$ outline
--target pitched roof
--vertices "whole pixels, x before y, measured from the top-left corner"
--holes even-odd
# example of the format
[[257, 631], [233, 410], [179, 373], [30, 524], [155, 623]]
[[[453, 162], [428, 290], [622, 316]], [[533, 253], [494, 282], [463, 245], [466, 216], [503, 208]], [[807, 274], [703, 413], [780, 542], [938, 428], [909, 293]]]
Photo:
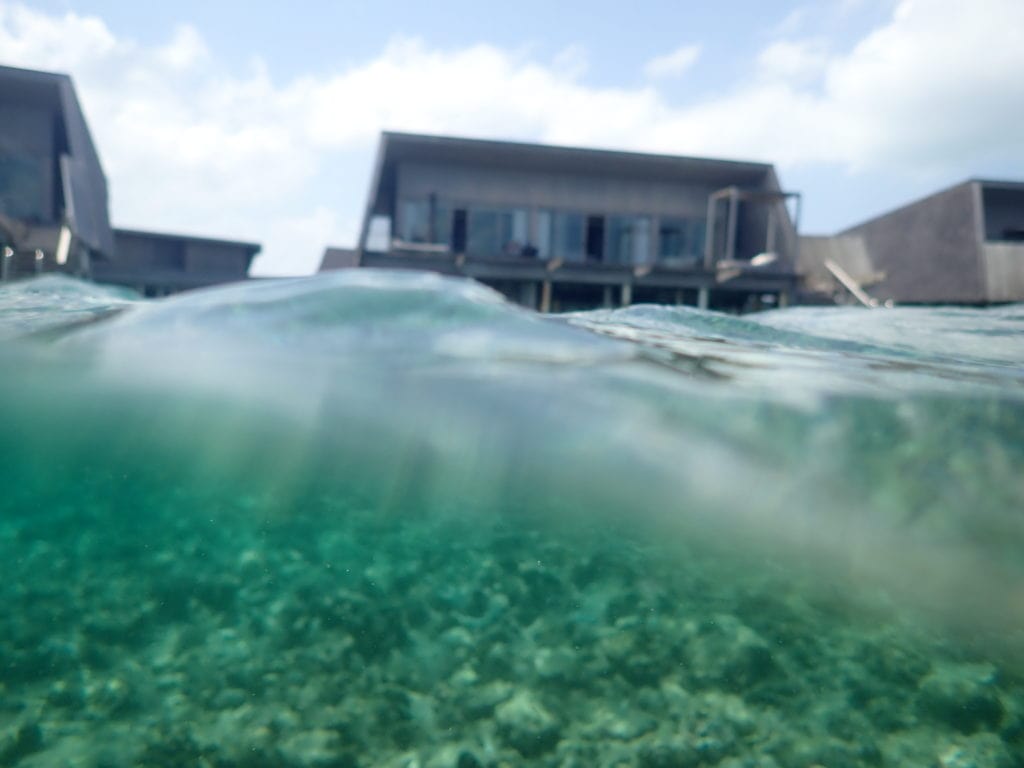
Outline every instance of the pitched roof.
[[767, 182], [775, 184], [773, 166], [767, 163], [621, 151], [393, 132], [383, 132], [380, 140], [360, 242], [365, 242], [370, 217], [389, 213], [388, 207], [394, 195], [398, 165], [404, 162], [428, 162], [434, 164], [479, 166], [523, 171], [572, 173], [605, 177], [641, 178], [652, 181], [701, 180], [714, 186], [743, 185], [757, 186]]

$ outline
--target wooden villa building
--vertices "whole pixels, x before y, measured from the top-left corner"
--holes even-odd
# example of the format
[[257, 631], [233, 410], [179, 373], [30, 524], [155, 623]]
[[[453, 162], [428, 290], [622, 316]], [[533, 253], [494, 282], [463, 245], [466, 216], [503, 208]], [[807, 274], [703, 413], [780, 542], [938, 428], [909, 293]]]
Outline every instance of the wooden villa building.
[[878, 272], [878, 280], [865, 288], [878, 301], [892, 301], [902, 304], [944, 304], [983, 305], [1024, 301], [1024, 182], [972, 179], [932, 194], [840, 232], [841, 237], [861, 239]]
[[359, 241], [353, 252], [329, 248], [323, 268], [368, 267], [418, 269], [471, 277], [491, 286], [517, 302], [544, 312], [622, 306], [638, 302], [686, 304], [732, 311], [787, 304], [796, 284], [798, 195], [781, 190], [774, 168], [767, 164], [393, 133], [382, 135]]
[[262, 248], [259, 244], [246, 242], [177, 234], [168, 234], [116, 228], [114, 232], [115, 258], [93, 261], [90, 277], [99, 282], [120, 285], [132, 288], [144, 296], [157, 297], [192, 289], [247, 279], [252, 261]]
[[193, 236], [111, 228], [108, 210], [107, 180], [69, 75], [0, 66], [0, 282], [54, 271], [133, 288], [146, 296], [159, 296], [192, 288], [246, 279], [251, 261], [260, 248], [258, 244]]
[[86, 276], [92, 259], [109, 257], [113, 251], [113, 236], [108, 217], [107, 183], [72, 82], [67, 75], [0, 66], [0, 281], [55, 269]]

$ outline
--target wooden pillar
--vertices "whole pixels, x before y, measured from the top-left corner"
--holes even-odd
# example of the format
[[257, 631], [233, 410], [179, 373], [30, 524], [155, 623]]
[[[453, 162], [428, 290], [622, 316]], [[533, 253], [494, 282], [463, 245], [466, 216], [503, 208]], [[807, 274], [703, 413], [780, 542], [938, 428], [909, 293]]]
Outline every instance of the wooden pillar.
[[701, 287], [698, 292], [698, 307], [701, 309], [708, 309], [709, 303], [709, 289], [706, 287]]
[[552, 295], [552, 284], [550, 280], [546, 280], [542, 282], [540, 307], [539, 311], [543, 313], [547, 313], [551, 311]]
[[535, 310], [537, 309], [537, 283], [533, 282], [524, 282], [520, 288], [520, 303], [526, 307]]
[[607, 309], [613, 308], [613, 297], [612, 286], [608, 285], [603, 287], [602, 306]]
[[632, 284], [627, 282], [622, 284], [620, 297], [621, 299], [621, 306], [626, 307], [630, 306], [632, 302]]

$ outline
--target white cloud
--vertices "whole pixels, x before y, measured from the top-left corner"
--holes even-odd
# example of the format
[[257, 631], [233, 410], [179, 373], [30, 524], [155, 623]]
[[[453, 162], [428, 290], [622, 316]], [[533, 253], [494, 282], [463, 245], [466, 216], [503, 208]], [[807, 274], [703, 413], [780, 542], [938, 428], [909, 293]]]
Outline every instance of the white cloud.
[[[574, 46], [549, 62], [484, 43], [442, 51], [416, 39], [395, 39], [374, 58], [347, 69], [276, 81], [271, 64], [256, 60], [243, 71], [226, 70], [194, 27], [180, 27], [161, 45], [149, 47], [115, 34], [100, 19], [72, 14], [52, 15], [0, 2], [0, 62], [70, 72], [75, 78], [111, 183], [113, 215], [118, 224], [263, 241], [266, 249], [259, 266], [265, 272], [305, 271], [314, 267], [325, 244], [351, 245], [369, 179], [367, 168], [380, 129], [391, 129], [771, 160], [786, 166], [825, 164], [852, 169], [930, 169], [969, 175], [979, 162], [1011, 157], [1023, 173], [1024, 142], [1018, 129], [1024, 118], [1024, 3], [1014, 0], [901, 0], [889, 20], [846, 51], [833, 50], [826, 39], [782, 37], [751, 56], [749, 77], [695, 104], [677, 104], [653, 82], [637, 88], [597, 87], [586, 82], [586, 51]], [[684, 48], [648, 63], [657, 72], [681, 71], [697, 57], [697, 48]]]
[[651, 78], [658, 78], [677, 77], [690, 70], [700, 57], [701, 45], [685, 45], [669, 53], [649, 60], [644, 68], [645, 74]]
[[589, 55], [585, 47], [580, 44], [576, 44], [568, 47], [557, 54], [553, 62], [553, 67], [556, 72], [570, 78], [579, 78], [586, 74], [589, 67]]
[[828, 61], [828, 52], [822, 40], [779, 40], [770, 44], [760, 52], [757, 58], [757, 71], [760, 78], [770, 82], [787, 82], [794, 85], [808, 83], [819, 79], [824, 75]]
[[316, 270], [324, 249], [328, 244], [332, 245], [353, 243], [357, 237], [360, 222], [355, 218], [361, 214], [361, 209], [343, 211], [331, 208], [324, 204], [318, 204], [309, 212], [291, 213], [277, 217], [268, 222], [262, 237], [264, 251], [271, 254], [293, 254], [294, 263], [298, 266], [304, 258], [309, 271]]
[[970, 4], [947, 0], [900, 0], [889, 20], [845, 52], [830, 52], [821, 39], [776, 40], [759, 53], [752, 78], [721, 97], [677, 109], [651, 131], [656, 146], [670, 151], [673, 146], [695, 147], [701, 151], [761, 157], [787, 165], [829, 164], [862, 171], [890, 168], [909, 173], [970, 175], [978, 166], [1003, 157], [1016, 173], [1024, 172], [1024, 136], [1017, 128], [1024, 119], [1024, 81], [1018, 75], [1024, 68], [1024, 4], [1014, 0], [976, 0]]
[[846, 162], [860, 166], [878, 162], [909, 162], [936, 165], [958, 158], [979, 157], [997, 146], [1024, 151], [1024, 136], [1017, 127], [1024, 119], [1024, 26], [1024, 4], [1015, 0], [976, 0], [970, 4], [949, 0], [905, 0], [897, 6], [891, 22], [862, 39], [849, 55], [831, 62], [826, 81], [826, 102], [835, 121], [846, 120], [851, 127], [846, 133]]
[[162, 63], [172, 70], [186, 70], [208, 59], [209, 53], [203, 40], [196, 29], [187, 25], [182, 25], [176, 29], [174, 35], [168, 44], [158, 49], [157, 55]]

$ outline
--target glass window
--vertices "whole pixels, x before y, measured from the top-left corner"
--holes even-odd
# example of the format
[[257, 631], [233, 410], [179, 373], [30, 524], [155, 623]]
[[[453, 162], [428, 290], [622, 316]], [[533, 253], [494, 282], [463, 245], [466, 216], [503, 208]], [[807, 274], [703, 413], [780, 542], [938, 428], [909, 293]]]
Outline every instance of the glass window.
[[47, 202], [45, 198], [45, 171], [43, 159], [27, 153], [17, 153], [12, 152], [0, 154], [0, 213], [14, 218], [40, 222], [49, 218]]
[[399, 235], [400, 239], [410, 242], [422, 243], [429, 242], [429, 202], [421, 200], [406, 200], [401, 202], [400, 209], [400, 218]]
[[666, 217], [659, 220], [659, 239], [658, 258], [663, 261], [701, 259], [704, 253], [705, 233], [705, 218], [672, 218]]
[[378, 215], [371, 218], [367, 239], [366, 248], [371, 251], [387, 251], [389, 242], [391, 227], [391, 222], [390, 218]]
[[399, 239], [414, 243], [449, 244], [451, 232], [451, 219], [450, 208], [447, 204], [434, 200], [404, 200], [400, 202], [399, 219]]
[[528, 243], [527, 211], [520, 209], [487, 209], [475, 208], [468, 211], [468, 228], [466, 252], [471, 255], [485, 257], [520, 256]]
[[561, 258], [569, 262], [582, 262], [584, 258], [584, 216], [580, 213], [543, 210], [537, 212], [537, 245], [539, 257], [543, 259]]
[[450, 244], [451, 238], [452, 211], [451, 206], [441, 201], [436, 201], [433, 205], [433, 217], [434, 223], [433, 227], [434, 235], [433, 242], [440, 244]]
[[535, 225], [536, 235], [535, 242], [538, 257], [545, 260], [549, 260], [553, 256], [552, 237], [552, 212], [545, 210], [540, 210], [535, 212]]
[[642, 264], [649, 263], [651, 259], [650, 228], [650, 218], [638, 216], [608, 216], [608, 233], [606, 261], [613, 264]]

